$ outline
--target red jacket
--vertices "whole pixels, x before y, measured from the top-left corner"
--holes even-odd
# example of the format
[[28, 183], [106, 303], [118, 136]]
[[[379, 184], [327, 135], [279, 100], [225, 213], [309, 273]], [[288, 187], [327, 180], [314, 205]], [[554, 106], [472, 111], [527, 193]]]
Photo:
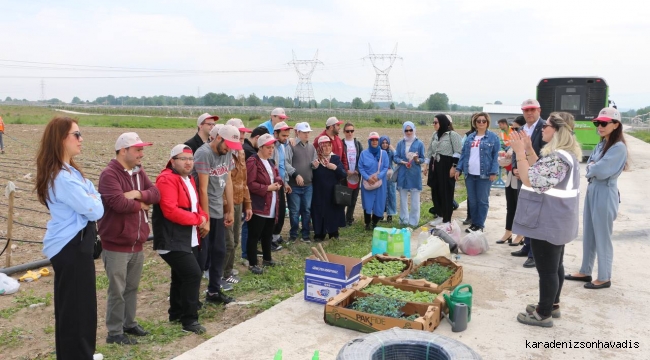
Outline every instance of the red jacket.
[[[152, 184], [143, 168], [130, 175], [117, 160], [113, 158], [102, 172], [99, 179], [98, 191], [101, 195], [104, 211], [104, 215], [98, 223], [98, 233], [101, 239], [103, 249], [118, 252], [142, 252], [142, 246], [149, 236], [150, 231], [148, 215], [141, 207], [141, 203], [150, 204], [157, 204], [160, 199], [160, 194], [157, 188]], [[143, 197], [138, 200], [130, 200], [125, 197], [124, 193], [133, 190], [139, 190]]]
[[[246, 160], [247, 180], [247, 184], [251, 199], [253, 213], [258, 215], [269, 216], [271, 211], [272, 196], [272, 192], [268, 191], [268, 186], [275, 182], [284, 185], [279, 173], [277, 167], [271, 164], [274, 176], [274, 180], [272, 182], [262, 161], [256, 153]], [[275, 205], [275, 218], [277, 223], [279, 210], [279, 198], [277, 198]]]
[[[161, 196], [159, 204], [154, 207], [152, 218], [154, 237], [154, 249], [159, 250], [182, 251], [191, 252], [191, 232], [192, 226], [200, 226], [203, 217], [209, 218], [198, 202], [199, 197], [193, 177], [189, 176], [193, 191], [195, 192], [197, 200], [197, 212], [191, 212], [191, 200], [187, 187], [179, 174], [170, 168], [166, 168], [161, 173], [156, 180], [156, 185], [160, 192]], [[197, 233], [199, 240], [201, 236]]]
[[[343, 142], [340, 137], [336, 136], [334, 138], [330, 138], [332, 143], [332, 153], [338, 155], [342, 162], [343, 166], [346, 171], [349, 169], [347, 157], [347, 154], [344, 153], [344, 146]], [[330, 136], [325, 132], [328, 130], [324, 130], [323, 132], [316, 136], [313, 143], [314, 147], [318, 150], [318, 139], [322, 136]]]

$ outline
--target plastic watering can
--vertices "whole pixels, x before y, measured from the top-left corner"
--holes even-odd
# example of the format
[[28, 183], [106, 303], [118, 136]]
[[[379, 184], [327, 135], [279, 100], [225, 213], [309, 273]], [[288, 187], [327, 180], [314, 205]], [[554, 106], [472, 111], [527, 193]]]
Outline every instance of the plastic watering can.
[[466, 304], [462, 303], [456, 303], [454, 308], [455, 319], [452, 321], [448, 315], [444, 315], [452, 326], [452, 332], [461, 332], [467, 329], [468, 317], [468, 308]]
[[[457, 287], [452, 291], [450, 295], [444, 294], [443, 295], [449, 309], [449, 316], [452, 321], [455, 321], [454, 310], [457, 303], [463, 303], [467, 305], [468, 311], [468, 322], [471, 321], [472, 294], [472, 288], [470, 284], [465, 284]], [[460, 291], [464, 289], [468, 289], [468, 291]]]

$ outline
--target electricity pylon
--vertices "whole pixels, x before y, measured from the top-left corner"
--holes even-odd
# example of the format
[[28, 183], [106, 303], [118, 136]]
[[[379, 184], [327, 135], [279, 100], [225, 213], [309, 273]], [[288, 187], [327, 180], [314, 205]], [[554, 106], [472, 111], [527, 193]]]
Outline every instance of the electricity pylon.
[[320, 61], [318, 59], [318, 50], [317, 50], [313, 59], [311, 60], [297, 60], [295, 53], [292, 49], [293, 58], [293, 62], [287, 63], [294, 66], [299, 79], [295, 95], [299, 100], [299, 107], [304, 103], [306, 103], [308, 107], [312, 100], [315, 100], [311, 78], [318, 64], [325, 65]]
[[[374, 54], [369, 43], [369, 55], [363, 58], [370, 60], [376, 72], [376, 76], [371, 97], [371, 101], [387, 101], [392, 102], [392, 95], [388, 75], [396, 59], [404, 60], [403, 58], [396, 55], [397, 49], [397, 43], [391, 54]], [[379, 67], [387, 62], [390, 64], [386, 67]]]

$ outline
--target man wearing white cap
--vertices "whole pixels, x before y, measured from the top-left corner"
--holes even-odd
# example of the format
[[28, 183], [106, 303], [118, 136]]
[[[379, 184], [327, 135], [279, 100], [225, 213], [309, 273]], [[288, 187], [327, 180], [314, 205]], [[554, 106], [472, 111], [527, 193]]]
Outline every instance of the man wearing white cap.
[[[234, 213], [233, 190], [230, 172], [235, 166], [230, 150], [242, 150], [238, 128], [231, 125], [225, 125], [217, 131], [211, 131], [210, 135], [213, 140], [199, 148], [194, 155], [194, 172], [198, 174], [199, 183], [198, 188], [200, 205], [209, 216], [209, 232], [207, 238], [209, 257], [209, 278], [208, 291], [206, 295], [206, 302], [226, 304], [234, 300], [224, 294], [221, 290], [232, 290], [232, 285], [224, 281], [223, 272], [226, 253], [225, 228], [234, 224]], [[224, 210], [224, 192], [226, 208]]]
[[102, 200], [104, 207], [104, 215], [98, 223], [98, 230], [103, 250], [101, 255], [108, 280], [106, 322], [108, 334], [106, 342], [126, 345], [137, 344], [136, 340], [126, 336], [125, 333], [137, 336], [143, 336], [150, 334], [140, 326], [135, 319], [138, 288], [142, 271], [144, 256], [142, 248], [150, 233], [148, 211], [151, 205], [160, 202], [160, 193], [150, 180], [142, 167], [141, 160], [144, 156], [144, 147], [153, 145], [145, 142], [134, 132], [128, 132], [119, 136], [115, 144], [116, 157], [110, 161], [100, 175], [98, 189], [102, 195]]
[[273, 134], [275, 125], [288, 119], [288, 117], [285, 112], [286, 111], [282, 108], [276, 108], [272, 110], [270, 119], [260, 125], [267, 128], [269, 134]]
[[291, 193], [292, 189], [288, 183], [290, 172], [291, 174], [295, 171], [291, 165], [287, 160], [286, 153], [287, 142], [290, 135], [290, 130], [294, 128], [290, 126], [283, 121], [279, 122], [280, 123], [275, 124], [273, 133], [274, 137], [277, 141], [275, 143], [275, 150], [273, 154], [273, 159], [275, 163], [283, 182], [281, 191], [278, 191], [278, 199], [281, 216], [279, 216], [274, 228], [272, 240], [272, 251], [279, 251], [282, 247], [283, 239], [280, 234], [284, 225], [284, 221], [286, 209], [286, 198], [285, 194]]
[[197, 122], [197, 132], [194, 137], [186, 141], [185, 144], [189, 146], [194, 153], [200, 147], [204, 144], [208, 142], [209, 136], [211, 130], [219, 119], [219, 117], [215, 115], [211, 115], [208, 113], [204, 113], [198, 117]]
[[[526, 124], [521, 128], [530, 139], [536, 155], [539, 157], [541, 149], [546, 143], [542, 139], [542, 129], [544, 122], [541, 118], [541, 108], [539, 102], [534, 99], [527, 99], [522, 104], [521, 108], [523, 112]], [[535, 262], [530, 244], [530, 238], [526, 237], [524, 239], [524, 246], [519, 250], [511, 253], [511, 256], [528, 257], [523, 266], [527, 268], [535, 268]], [[515, 155], [513, 154], [513, 172], [518, 178], [517, 160]], [[519, 188], [521, 188], [521, 181], [519, 180]], [[528, 157], [533, 154], [527, 154]]]
[[307, 122], [297, 123], [295, 129], [298, 141], [292, 146], [286, 144], [286, 157], [287, 161], [291, 166], [289, 171], [289, 184], [291, 187], [291, 193], [287, 195], [289, 208], [290, 220], [290, 242], [296, 241], [298, 237], [299, 219], [302, 218], [302, 233], [301, 240], [304, 242], [310, 242], [310, 209], [312, 200], [313, 190], [312, 184], [313, 170], [318, 167], [318, 158], [316, 150], [313, 145], [309, 142], [309, 134], [312, 130]]
[[321, 136], [325, 135], [329, 137], [332, 143], [332, 153], [338, 155], [341, 159], [345, 172], [349, 169], [348, 163], [347, 156], [344, 152], [344, 148], [343, 143], [339, 136], [340, 128], [343, 122], [339, 120], [335, 117], [331, 117], [326, 120], [326, 127], [324, 131], [317, 136], [316, 136], [313, 144], [316, 149], [318, 146], [318, 140]]

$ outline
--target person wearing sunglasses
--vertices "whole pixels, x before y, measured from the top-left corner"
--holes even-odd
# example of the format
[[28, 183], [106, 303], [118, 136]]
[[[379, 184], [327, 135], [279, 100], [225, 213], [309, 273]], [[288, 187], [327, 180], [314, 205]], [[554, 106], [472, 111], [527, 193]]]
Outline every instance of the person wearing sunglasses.
[[104, 215], [104, 209], [101, 199], [92, 182], [86, 178], [74, 158], [81, 153], [83, 140], [77, 121], [68, 117], [55, 117], [45, 127], [36, 156], [37, 171], [35, 189], [39, 202], [48, 208], [51, 216], [43, 241], [43, 253], [50, 260], [55, 274], [54, 281], [54, 306], [56, 355], [58, 359], [92, 359], [96, 346], [97, 318], [97, 303], [93, 252], [96, 239], [96, 222]]
[[[495, 242], [498, 244], [509, 244], [512, 246], [518, 246], [523, 244], [523, 236], [518, 234], [513, 243], [512, 234], [512, 226], [517, 206], [519, 184], [519, 180], [514, 175], [512, 169], [512, 159], [513, 151], [511, 147], [510, 147], [505, 151], [500, 152], [499, 161], [499, 165], [506, 170], [505, 193], [507, 208], [506, 217], [505, 232], [501, 239]], [[519, 116], [511, 123], [509, 137], [514, 132], [519, 132], [526, 123], [523, 116]]]
[[[472, 224], [471, 217], [471, 210], [469, 201], [466, 201], [466, 219], [461, 223], [464, 225], [470, 225]], [[461, 140], [461, 146], [462, 148], [467, 140], [468, 136], [476, 131], [476, 130], [470, 120], [470, 130], [466, 131]], [[437, 216], [437, 215], [434, 207], [433, 207], [429, 209], [429, 212], [434, 215], [434, 220]], [[465, 186], [467, 182], [467, 179], [465, 179]], [[474, 114], [472, 114], [473, 118]], [[456, 208], [456, 203], [455, 206]]]
[[344, 126], [343, 152], [347, 159], [348, 168], [347, 173], [347, 179], [348, 185], [352, 190], [351, 205], [346, 207], [346, 222], [347, 226], [351, 226], [354, 221], [354, 213], [360, 189], [359, 187], [360, 183], [359, 178], [358, 163], [363, 147], [360, 141], [354, 136], [355, 128], [353, 124], [348, 121]]
[[564, 280], [564, 272], [563, 261], [565, 245], [577, 237], [578, 233], [579, 219], [580, 160], [582, 156], [581, 148], [574, 134], [574, 116], [565, 112], [553, 112], [543, 124], [542, 137], [547, 144], [541, 149], [540, 157], [534, 154], [531, 138], [521, 133], [512, 133], [511, 145], [516, 155], [522, 183], [512, 231], [529, 238], [539, 278], [539, 303], [526, 306], [525, 311], [518, 314], [517, 319], [520, 323], [534, 326], [553, 327], [553, 318], [560, 318], [560, 296]]
[[461, 174], [465, 174], [467, 191], [467, 198], [471, 211], [472, 224], [465, 232], [483, 231], [489, 208], [489, 198], [492, 182], [496, 179], [499, 167], [498, 162], [498, 155], [500, 148], [500, 141], [498, 136], [488, 129], [490, 124], [490, 116], [484, 112], [480, 112], [473, 115], [471, 121], [477, 131], [469, 135], [464, 145], [454, 174], [456, 182]]
[[[588, 289], [596, 289], [609, 288], [611, 284], [611, 279], [613, 256], [613, 249], [611, 237], [613, 230], [613, 222], [616, 218], [620, 201], [620, 197], [617, 185], [617, 180], [623, 170], [628, 170], [627, 155], [627, 147], [623, 132], [620, 113], [617, 109], [609, 107], [601, 110], [597, 118], [593, 122], [596, 127], [601, 140], [593, 151], [587, 162], [586, 175], [588, 182], [583, 215], [583, 255], [582, 266], [577, 274], [566, 275], [566, 280], [585, 281], [584, 287]], [[598, 257], [598, 276], [596, 280], [592, 280], [592, 274], [595, 257]]]
[[[408, 121], [403, 124], [403, 139], [398, 142], [395, 152], [394, 161], [398, 166], [397, 170], [397, 188], [400, 198], [400, 207], [399, 220], [400, 224], [410, 226], [414, 228], [419, 225], [420, 217], [420, 194], [422, 190], [422, 173], [421, 164], [425, 163], [425, 158], [424, 154], [425, 150], [424, 143], [416, 137], [416, 128], [413, 122]], [[408, 198], [409, 192], [411, 196], [410, 212]]]
[[454, 208], [453, 202], [456, 181], [455, 174], [455, 170], [462, 151], [461, 138], [459, 134], [451, 129], [451, 116], [444, 114], [437, 114], [433, 122], [434, 130], [426, 156], [426, 161], [428, 165], [424, 170], [425, 175], [428, 175], [427, 185], [431, 188], [433, 207], [435, 209], [437, 218], [432, 223], [432, 225], [438, 225], [442, 224], [445, 229], [449, 230], [451, 223], [451, 219]]

